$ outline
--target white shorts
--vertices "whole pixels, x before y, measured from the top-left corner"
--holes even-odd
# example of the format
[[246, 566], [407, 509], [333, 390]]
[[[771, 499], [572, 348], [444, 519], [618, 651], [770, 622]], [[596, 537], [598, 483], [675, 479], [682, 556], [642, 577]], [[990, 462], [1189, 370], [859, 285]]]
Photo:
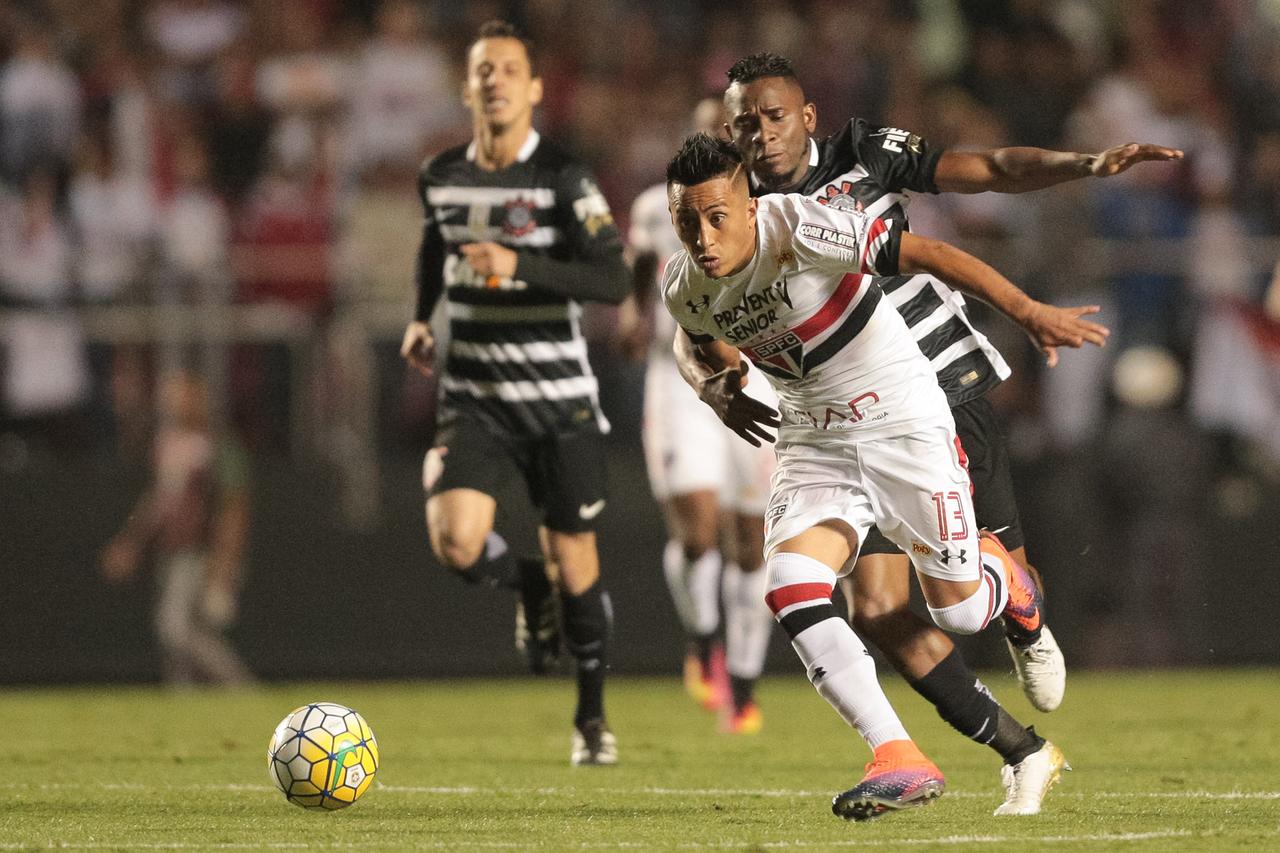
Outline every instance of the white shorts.
[[[942, 580], [965, 581], [980, 577], [978, 542], [969, 477], [959, 453], [953, 424], [934, 424], [900, 437], [850, 441], [847, 435], [829, 434], [806, 427], [784, 426], [777, 445], [778, 464], [766, 517], [765, 553], [824, 520], [839, 519], [854, 529], [859, 545], [872, 524], [910, 557], [918, 572]], [[841, 573], [847, 575], [857, 554], [853, 554]]]
[[[753, 447], [722, 424], [709, 407], [701, 401], [679, 374], [672, 358], [651, 358], [646, 375], [642, 435], [650, 484], [655, 498], [662, 501], [672, 496], [707, 490], [717, 491], [723, 509], [746, 515], [762, 516], [768, 503], [775, 458], [772, 445]], [[773, 389], [758, 371], [752, 371], [745, 393], [774, 408], [778, 405]]]

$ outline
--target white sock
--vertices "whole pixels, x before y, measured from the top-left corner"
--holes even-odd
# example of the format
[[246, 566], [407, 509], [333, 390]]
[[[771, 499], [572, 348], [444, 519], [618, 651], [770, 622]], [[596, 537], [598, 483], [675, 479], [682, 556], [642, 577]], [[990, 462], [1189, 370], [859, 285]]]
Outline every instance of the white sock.
[[712, 548], [690, 563], [685, 557], [683, 545], [675, 540], [671, 540], [666, 545], [663, 556], [664, 575], [679, 617], [686, 632], [694, 636], [705, 637], [715, 632], [719, 622], [719, 587], [721, 568], [721, 556], [718, 550]]
[[873, 749], [889, 741], [910, 738], [876, 678], [874, 662], [847, 622], [836, 613], [830, 599], [835, 580], [835, 572], [817, 560], [796, 553], [779, 553], [769, 559], [766, 600], [778, 621], [787, 631], [811, 681], [818, 691], [847, 723], [858, 731]]
[[941, 608], [927, 607], [934, 621], [941, 629], [960, 634], [973, 634], [983, 629], [1004, 610], [1008, 600], [1008, 591], [1003, 567], [997, 558], [981, 554], [982, 569], [979, 587], [971, 596], [960, 603]]
[[767, 585], [767, 573], [763, 566], [753, 572], [744, 572], [737, 564], [725, 565], [723, 584], [726, 648], [726, 668], [731, 676], [753, 680], [759, 678], [764, 666], [774, 621], [771, 613], [764, 601]]

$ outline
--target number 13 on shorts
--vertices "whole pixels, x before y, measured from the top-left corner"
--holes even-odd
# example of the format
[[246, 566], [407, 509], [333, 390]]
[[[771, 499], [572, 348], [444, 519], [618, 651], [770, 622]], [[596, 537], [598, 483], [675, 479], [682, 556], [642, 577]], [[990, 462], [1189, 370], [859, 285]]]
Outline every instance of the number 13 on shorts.
[[966, 505], [959, 491], [947, 491], [945, 492], [933, 492], [931, 496], [936, 510], [940, 540], [944, 542], [949, 541], [963, 541], [969, 537], [969, 524], [967, 518]]

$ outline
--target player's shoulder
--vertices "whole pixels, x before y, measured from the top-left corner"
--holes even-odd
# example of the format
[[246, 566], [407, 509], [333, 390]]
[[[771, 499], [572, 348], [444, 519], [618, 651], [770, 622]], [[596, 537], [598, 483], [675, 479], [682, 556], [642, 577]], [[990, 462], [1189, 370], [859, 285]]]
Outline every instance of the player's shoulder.
[[775, 212], [773, 217], [782, 227], [783, 232], [797, 253], [812, 260], [833, 260], [843, 263], [855, 262], [858, 258], [860, 242], [866, 229], [866, 215], [859, 212], [836, 209], [796, 193], [772, 198], [771, 209]]
[[468, 145], [462, 144], [444, 150], [425, 159], [419, 168], [419, 184], [424, 186], [441, 183], [448, 180], [459, 167], [463, 166], [468, 162], [467, 157]]
[[[664, 301], [678, 321], [682, 316], [690, 312], [682, 310], [685, 302], [697, 287], [695, 279], [702, 278], [694, 274], [695, 268], [686, 250], [680, 249], [670, 256], [661, 274], [661, 291]], [[699, 325], [695, 319], [690, 325]]]
[[576, 176], [587, 175], [590, 171], [585, 159], [569, 146], [556, 139], [541, 134], [537, 145], [528, 161], [540, 169], [555, 173]]

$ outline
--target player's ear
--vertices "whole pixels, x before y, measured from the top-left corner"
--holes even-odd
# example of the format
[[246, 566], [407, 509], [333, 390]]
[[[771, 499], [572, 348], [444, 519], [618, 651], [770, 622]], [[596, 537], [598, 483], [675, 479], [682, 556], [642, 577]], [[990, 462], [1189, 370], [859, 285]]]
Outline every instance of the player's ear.
[[802, 110], [802, 115], [806, 131], [811, 134], [816, 131], [816, 126], [817, 108], [814, 103], [810, 102], [805, 104]]
[[530, 104], [535, 106], [541, 103], [543, 96], [543, 80], [539, 77], [535, 77], [531, 80], [530, 89]]
[[749, 222], [754, 223], [756, 219], [758, 206], [758, 199], [755, 197], [751, 197], [748, 202], [747, 210]]
[[468, 81], [464, 80], [460, 87], [461, 102], [466, 108], [471, 109], [472, 103], [470, 89]]

